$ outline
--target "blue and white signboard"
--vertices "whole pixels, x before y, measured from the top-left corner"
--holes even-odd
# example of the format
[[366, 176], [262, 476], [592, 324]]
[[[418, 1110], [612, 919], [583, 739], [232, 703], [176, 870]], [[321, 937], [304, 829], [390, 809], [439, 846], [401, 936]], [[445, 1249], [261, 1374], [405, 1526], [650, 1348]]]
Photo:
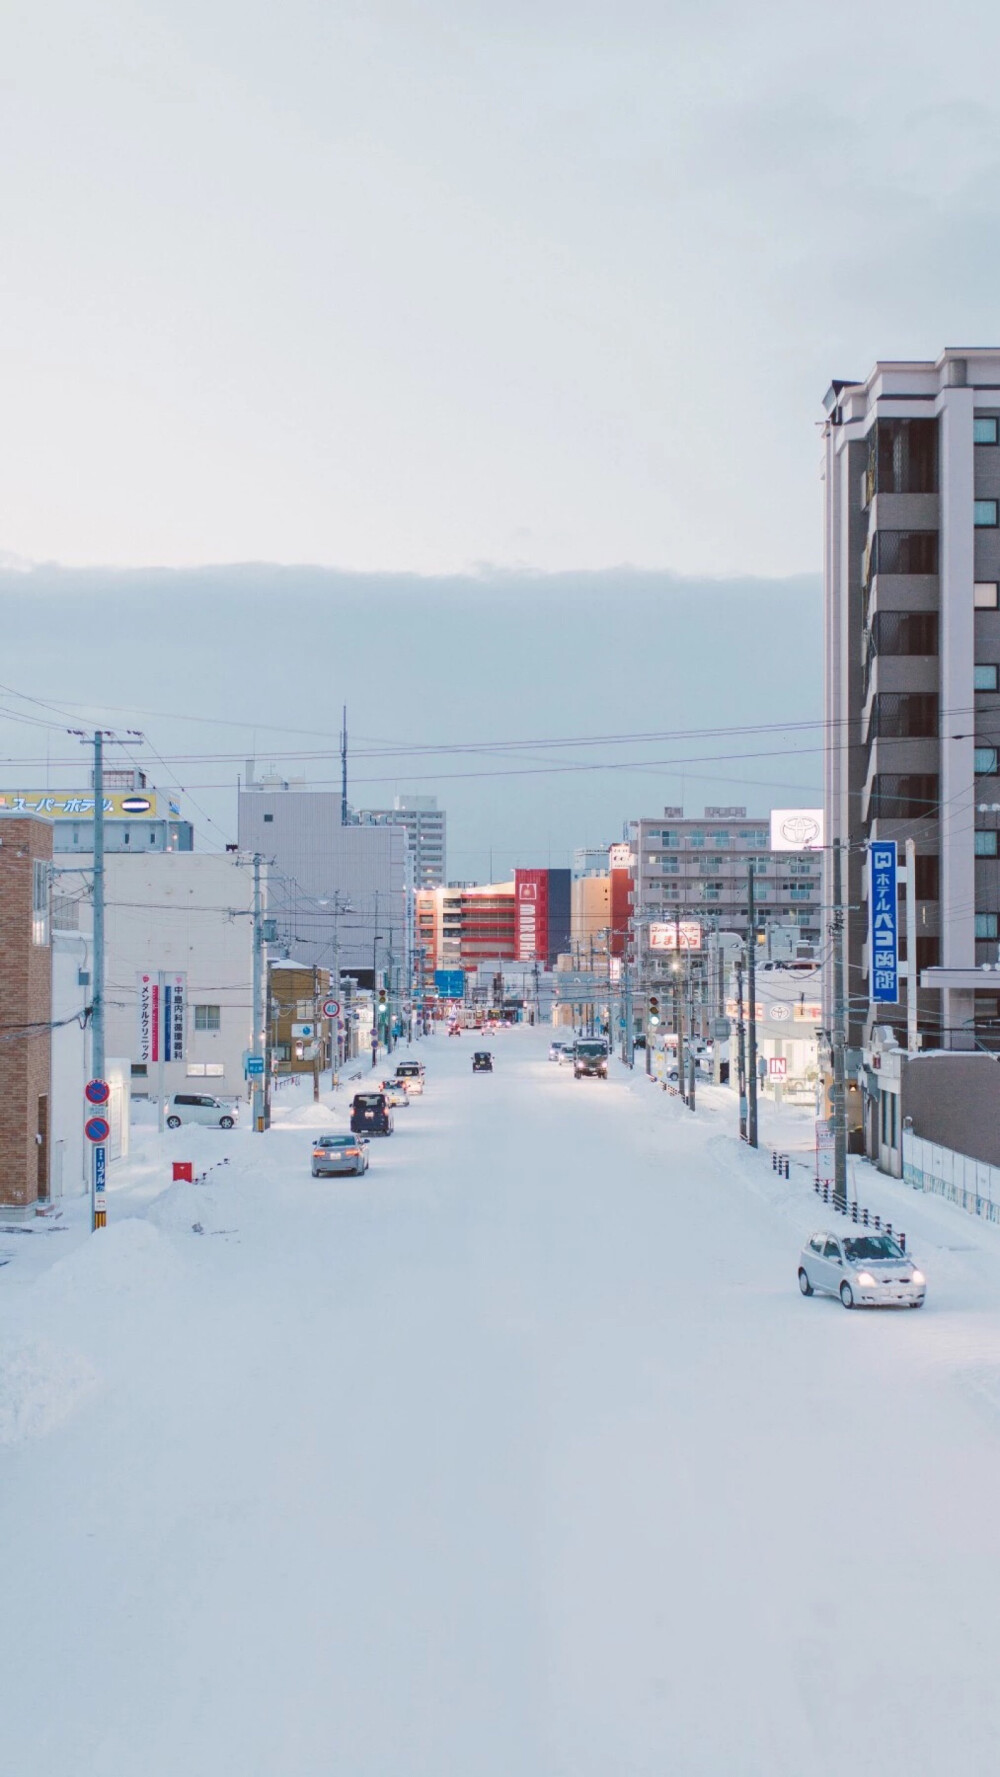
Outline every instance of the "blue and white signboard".
[[899, 998], [897, 872], [897, 846], [895, 841], [881, 841], [870, 844], [870, 995], [872, 1002], [897, 1003]]
[[248, 1078], [262, 1077], [264, 1073], [264, 1057], [257, 1055], [247, 1055], [245, 1061], [245, 1073]]
[[465, 988], [465, 975], [463, 970], [435, 970], [435, 985], [439, 997], [447, 999], [463, 999]]

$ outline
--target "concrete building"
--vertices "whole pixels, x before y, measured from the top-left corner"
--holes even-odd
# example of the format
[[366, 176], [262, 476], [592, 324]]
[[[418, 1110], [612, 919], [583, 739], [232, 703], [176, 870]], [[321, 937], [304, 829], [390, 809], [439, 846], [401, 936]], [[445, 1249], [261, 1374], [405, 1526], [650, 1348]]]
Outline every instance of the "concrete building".
[[[925, 1048], [1000, 1048], [997, 963], [1000, 914], [1000, 686], [1000, 349], [947, 349], [934, 361], [878, 362], [865, 381], [834, 381], [824, 402], [826, 799], [828, 839], [846, 847], [843, 889], [846, 908], [845, 991], [850, 1010], [848, 1048], [863, 1050], [872, 1077], [871, 1034], [877, 1022], [906, 1043], [907, 994], [915, 990], [918, 1032]], [[899, 1003], [872, 1008], [869, 1001], [867, 848], [881, 838], [902, 841], [915, 840], [916, 957], [902, 959], [919, 977], [919, 989], [902, 980]]]
[[52, 822], [46, 818], [0, 812], [0, 1206], [23, 1211], [48, 1201], [50, 1193], [52, 968], [49, 900], [52, 850]]
[[444, 885], [447, 878], [446, 813], [438, 808], [437, 799], [431, 796], [395, 797], [392, 809], [386, 810], [360, 810], [357, 817], [360, 822], [386, 823], [403, 827], [406, 833], [412, 861], [412, 882], [417, 891]]
[[410, 989], [414, 903], [407, 835], [403, 826], [386, 823], [341, 823], [341, 800], [339, 794], [290, 786], [277, 788], [255, 782], [239, 793], [238, 829], [240, 853], [262, 855], [269, 868], [269, 911], [277, 925], [278, 945], [304, 963], [349, 973], [365, 986], [372, 986], [374, 970], [396, 999]]
[[570, 950], [575, 968], [590, 969], [597, 958], [605, 958], [609, 953], [609, 938], [611, 930], [611, 877], [607, 867], [607, 850], [604, 854], [604, 873], [593, 871], [574, 876], [571, 884]]
[[[253, 873], [251, 863], [233, 854], [148, 853], [106, 858], [106, 1045], [108, 1053], [129, 1059], [133, 1096], [157, 1097], [161, 1072], [165, 1094], [201, 1088], [223, 1096], [240, 1097], [245, 1089], [243, 1057], [250, 1047], [252, 1028], [252, 942]], [[85, 970], [90, 968], [91, 909], [88, 872], [82, 863], [79, 876], [71, 869], [57, 878], [60, 888], [56, 912], [63, 947], [72, 951], [71, 934], [84, 941], [80, 954]]]
[[822, 918], [821, 857], [816, 851], [771, 851], [770, 817], [748, 817], [745, 807], [706, 807], [702, 819], [685, 818], [682, 808], [666, 807], [660, 815], [629, 823], [634, 914], [647, 926], [659, 919], [665, 923], [687, 916], [712, 929], [734, 931], [746, 937], [748, 925], [748, 879], [750, 862], [754, 863], [755, 901], [759, 924], [778, 921], [797, 924], [804, 944], [818, 944], [824, 922]]

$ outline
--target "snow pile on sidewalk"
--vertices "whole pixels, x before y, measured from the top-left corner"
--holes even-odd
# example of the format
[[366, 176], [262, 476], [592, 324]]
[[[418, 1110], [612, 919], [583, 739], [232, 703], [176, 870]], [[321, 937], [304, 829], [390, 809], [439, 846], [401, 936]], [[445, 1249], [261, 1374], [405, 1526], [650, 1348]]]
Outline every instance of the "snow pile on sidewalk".
[[60, 1347], [45, 1339], [23, 1339], [6, 1343], [0, 1365], [0, 1446], [11, 1446], [46, 1434], [65, 1421], [97, 1388], [99, 1379], [96, 1370], [80, 1353]]

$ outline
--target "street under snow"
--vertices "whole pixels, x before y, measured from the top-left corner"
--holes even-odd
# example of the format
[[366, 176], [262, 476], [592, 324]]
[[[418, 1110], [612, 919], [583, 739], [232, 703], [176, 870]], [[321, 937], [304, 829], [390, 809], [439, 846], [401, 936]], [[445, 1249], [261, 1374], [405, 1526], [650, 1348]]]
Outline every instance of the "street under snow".
[[[489, 1037], [498, 1071], [472, 1077], [473, 1038], [424, 1040], [427, 1095], [401, 1111], [363, 1180], [312, 1180], [310, 1132], [345, 1127], [349, 1094], [281, 1099], [271, 1133], [138, 1130], [103, 1233], [87, 1237], [82, 1203], [67, 1206], [62, 1224], [0, 1233], [0, 1463], [5, 1531], [0, 1615], [1, 1761], [12, 1777], [788, 1777], [837, 1772], [996, 1777], [1000, 1748], [1000, 1230], [859, 1169], [864, 1199], [905, 1228], [930, 1285], [922, 1313], [845, 1313], [835, 1300], [799, 1298], [795, 1268], [802, 1235], [830, 1221], [798, 1167], [787, 1185], [736, 1141], [733, 1095], [705, 1090], [695, 1115], [616, 1061], [607, 1085], [548, 1063], [546, 1031], [516, 1030]], [[203, 1165], [230, 1155], [201, 1185], [164, 1186], [173, 1156]], [[789, 1115], [784, 1146], [810, 1125]]]

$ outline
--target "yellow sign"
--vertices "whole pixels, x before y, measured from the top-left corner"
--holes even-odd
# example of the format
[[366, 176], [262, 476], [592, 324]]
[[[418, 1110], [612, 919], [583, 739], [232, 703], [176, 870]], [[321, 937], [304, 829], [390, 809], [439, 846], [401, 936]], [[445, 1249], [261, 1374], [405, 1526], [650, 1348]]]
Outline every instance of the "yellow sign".
[[[0, 792], [0, 811], [28, 815], [37, 815], [56, 820], [71, 819], [92, 820], [94, 816], [94, 793], [81, 793], [76, 791], [58, 792], [32, 790], [20, 792]], [[141, 792], [117, 792], [104, 794], [103, 803], [105, 817], [112, 819], [147, 819], [156, 817], [156, 794]]]

